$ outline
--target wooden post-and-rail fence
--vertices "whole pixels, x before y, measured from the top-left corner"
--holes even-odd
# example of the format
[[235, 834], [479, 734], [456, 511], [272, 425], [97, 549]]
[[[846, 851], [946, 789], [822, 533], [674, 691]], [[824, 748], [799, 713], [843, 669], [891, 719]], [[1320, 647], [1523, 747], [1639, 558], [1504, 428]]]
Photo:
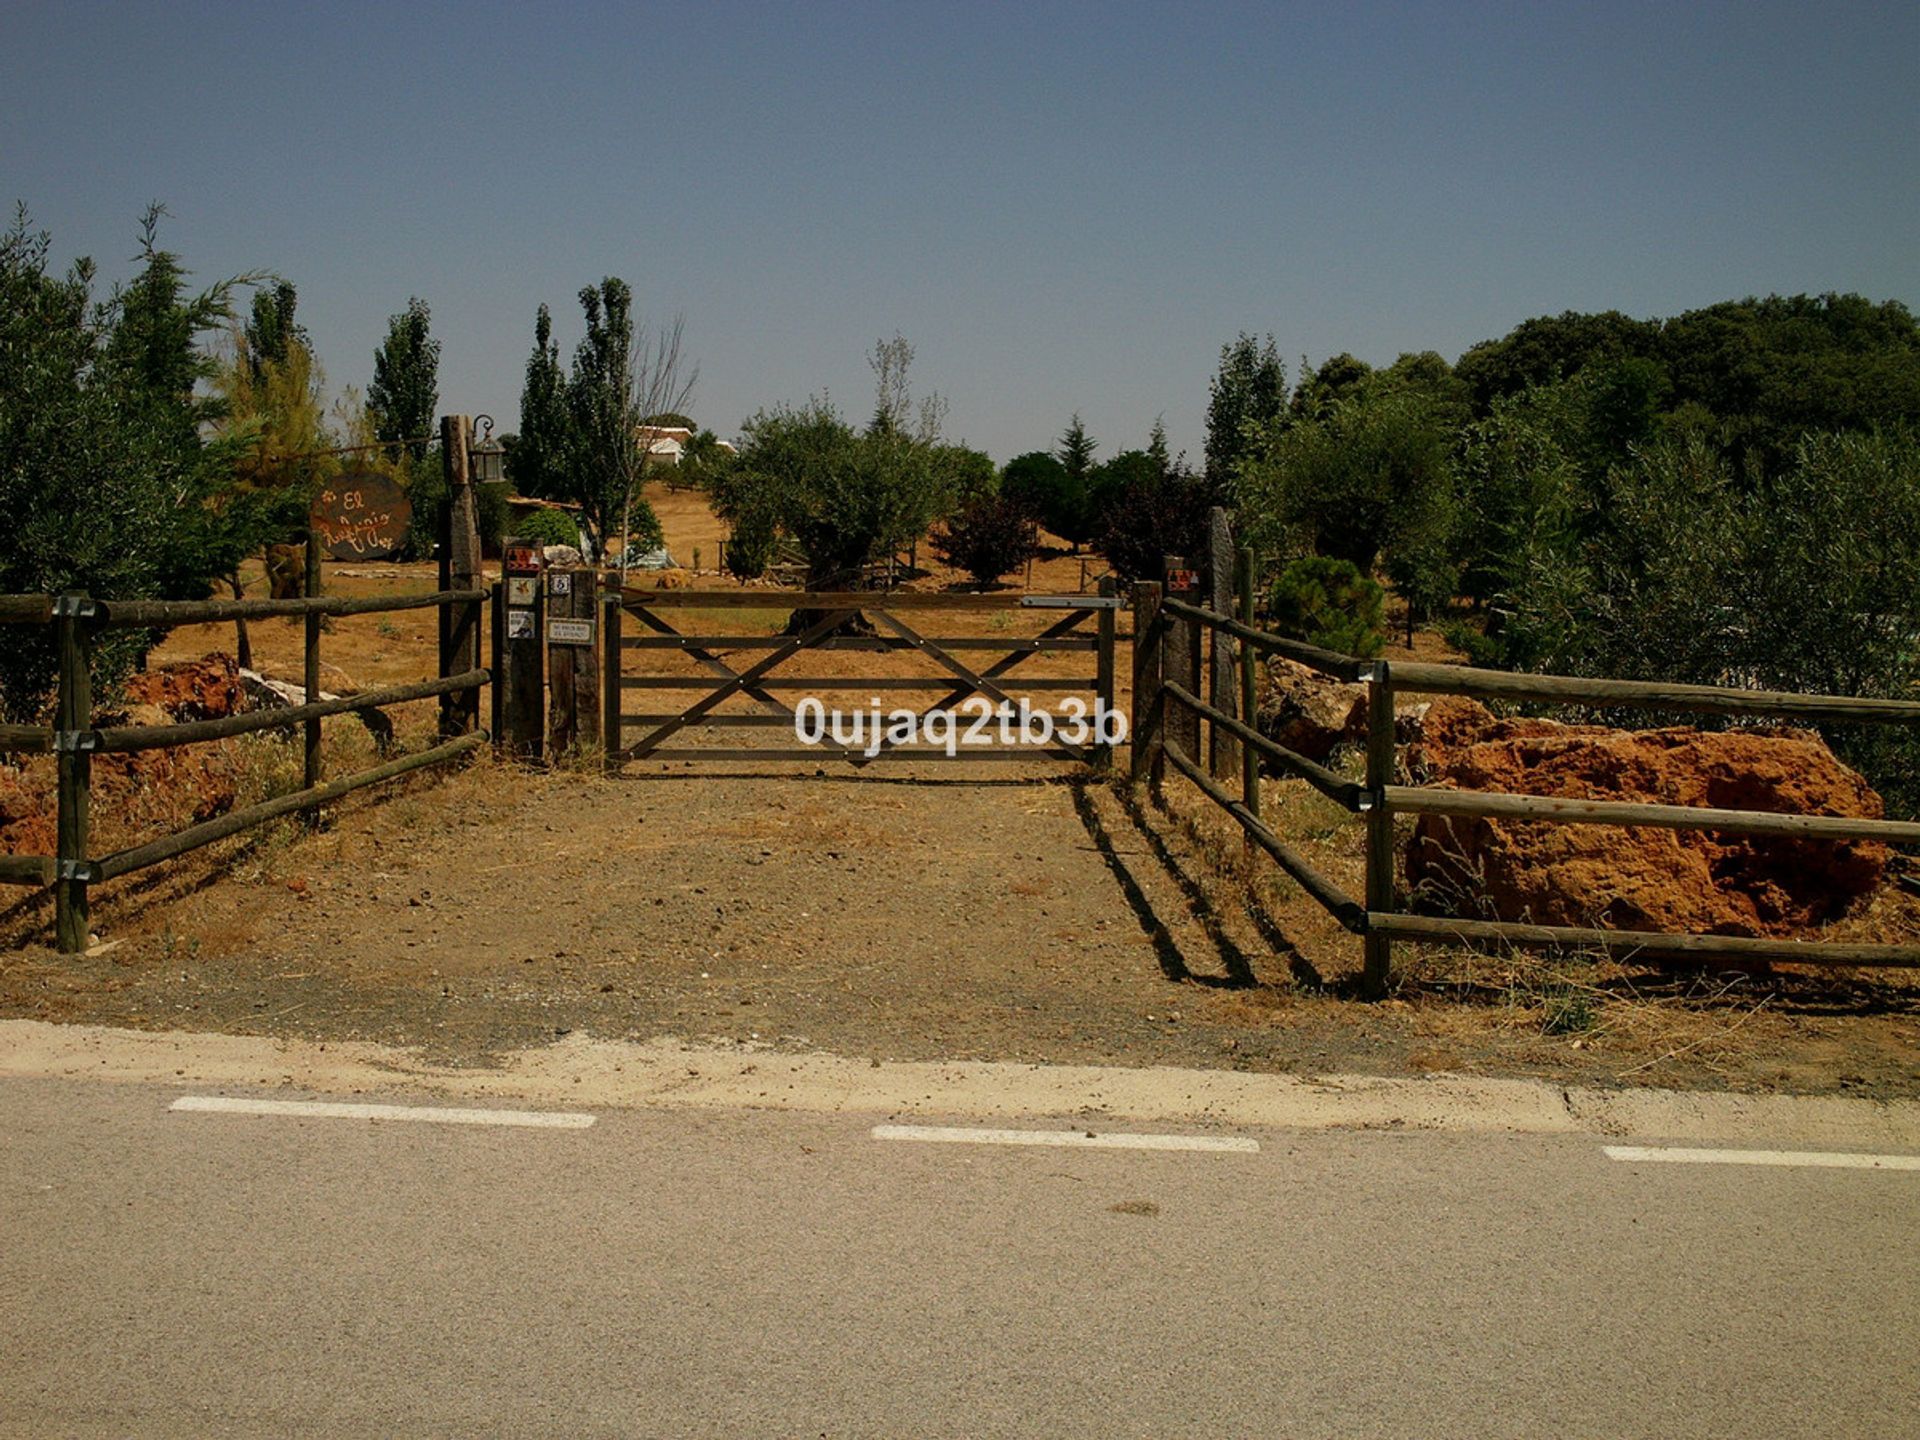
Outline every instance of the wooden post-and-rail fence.
[[[1364, 660], [1256, 628], [1252, 555], [1240, 550], [1230, 561], [1238, 607], [1221, 604], [1218, 584], [1202, 588], [1216, 601], [1210, 608], [1196, 603], [1196, 580], [1180, 557], [1168, 557], [1166, 579], [1133, 585], [1134, 667], [1132, 780], [1158, 790], [1169, 765], [1240, 823], [1249, 844], [1267, 852], [1300, 887], [1364, 942], [1363, 987], [1377, 997], [1389, 987], [1394, 939], [1447, 943], [1500, 943], [1534, 949], [1584, 948], [1647, 956], [1764, 960], [1827, 966], [1920, 968], [1920, 946], [1641, 932], [1405, 914], [1396, 891], [1394, 820], [1397, 815], [1429, 813], [1537, 822], [1650, 826], [1812, 839], [1920, 843], [1920, 823], [1466, 791], [1396, 784], [1395, 706], [1401, 694], [1450, 694], [1493, 700], [1651, 709], [1853, 723], [1920, 724], [1920, 702], [1741, 690], [1710, 686], [1509, 673], [1442, 664]], [[1366, 779], [1358, 784], [1263, 735], [1256, 726], [1259, 662], [1266, 655], [1282, 655], [1333, 679], [1367, 686]], [[1259, 777], [1262, 760], [1315, 788], [1366, 822], [1364, 900], [1349, 896], [1276, 833], [1261, 816]], [[1212, 696], [1202, 699], [1197, 682], [1202, 632], [1212, 636]], [[1231, 766], [1222, 764], [1223, 739], [1240, 745], [1240, 794], [1228, 790]], [[1238, 661], [1238, 705], [1220, 658], [1224, 650]], [[1212, 766], [1202, 764], [1201, 723], [1212, 744]], [[1220, 567], [1223, 543], [1214, 539], [1212, 564]]]
[[[0, 855], [0, 883], [54, 887], [56, 945], [64, 954], [82, 951], [89, 945], [90, 887], [147, 868], [277, 818], [314, 810], [363, 788], [470, 755], [489, 741], [478, 725], [479, 691], [492, 677], [479, 663], [480, 618], [488, 593], [483, 583], [474, 499], [466, 465], [471, 424], [463, 415], [442, 420], [442, 439], [450, 496], [441, 542], [440, 587], [435, 593], [387, 597], [349, 598], [319, 595], [320, 545], [311, 534], [306, 541], [306, 595], [295, 599], [173, 601], [100, 599], [83, 594], [0, 596], [0, 624], [49, 628], [58, 665], [58, 699], [53, 727], [0, 725], [0, 753], [55, 753], [57, 764], [56, 855]], [[305, 704], [179, 724], [92, 728], [92, 652], [97, 634], [117, 629], [168, 630], [182, 625], [294, 616], [304, 619]], [[104, 856], [91, 855], [91, 771], [93, 755], [178, 747], [263, 731], [296, 728], [303, 730], [302, 789]], [[329, 699], [319, 699], [320, 645], [324, 618], [399, 612], [431, 607], [440, 611], [440, 639], [437, 677]], [[328, 781], [322, 773], [321, 722], [327, 717], [384, 710], [388, 706], [430, 698], [441, 700], [440, 740], [428, 749]]]

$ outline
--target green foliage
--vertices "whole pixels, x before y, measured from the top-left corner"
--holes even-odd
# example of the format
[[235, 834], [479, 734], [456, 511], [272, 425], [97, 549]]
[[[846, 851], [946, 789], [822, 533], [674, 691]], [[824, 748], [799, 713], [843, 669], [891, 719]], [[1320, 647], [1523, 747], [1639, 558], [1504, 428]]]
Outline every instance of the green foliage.
[[429, 334], [430, 312], [426, 302], [413, 296], [405, 312], [390, 317], [388, 336], [375, 353], [374, 378], [367, 391], [367, 406], [377, 440], [390, 443], [405, 442], [409, 457], [416, 461], [425, 457], [438, 401], [437, 368], [442, 345]]
[[510, 487], [505, 481], [475, 485], [477, 527], [483, 546], [494, 553], [498, 553], [505, 535], [510, 513], [508, 498]]
[[708, 490], [714, 476], [730, 467], [735, 462], [735, 455], [711, 429], [700, 429], [686, 443], [678, 465], [673, 467], [668, 482], [671, 488]]
[[1076, 483], [1060, 460], [1052, 452], [1036, 451], [1014, 457], [1003, 469], [1000, 479], [1000, 494], [1022, 507], [1050, 531], [1056, 534], [1079, 530], [1086, 502], [1085, 481]]
[[1500, 399], [1587, 373], [1597, 386], [1591, 437], [1610, 463], [1623, 459], [1626, 446], [1681, 429], [1708, 433], [1742, 476], [1786, 466], [1800, 436], [1810, 431], [1866, 429], [1877, 423], [1920, 421], [1920, 327], [1905, 306], [1848, 293], [1729, 301], [1660, 321], [1637, 321], [1615, 312], [1541, 317], [1524, 322], [1506, 336], [1472, 347], [1455, 367], [1482, 416]]
[[1377, 583], [1363, 575], [1350, 561], [1311, 555], [1291, 562], [1278, 576], [1271, 591], [1270, 610], [1278, 630], [1330, 650], [1364, 658], [1378, 654], [1384, 646], [1384, 591]]
[[537, 310], [535, 345], [527, 365], [521, 400], [520, 428], [511, 444], [505, 447], [504, 467], [517, 492], [528, 497], [554, 499], [568, 492], [568, 460], [571, 432], [566, 402], [566, 377], [559, 360], [557, 344], [552, 339], [551, 311], [543, 303]]
[[1233, 343], [1222, 347], [1219, 367], [1211, 382], [1206, 424], [1205, 477], [1219, 496], [1233, 494], [1249, 444], [1266, 431], [1284, 414], [1287, 398], [1286, 372], [1270, 334], [1262, 344], [1243, 331]]
[[[1498, 597], [1483, 637], [1464, 636], [1481, 662], [1562, 672], [1839, 694], [1911, 696], [1920, 673], [1920, 439], [1900, 429], [1804, 436], [1777, 473], [1742, 477], [1712, 441], [1698, 434], [1656, 441], [1611, 473], [1585, 524], [1543, 531], [1523, 552]], [[1901, 728], [1833, 730], [1835, 748], [1865, 771], [1891, 802], [1911, 813], [1920, 803], [1920, 741]]]
[[1075, 548], [1092, 538], [1094, 518], [1088, 511], [1086, 500], [1092, 480], [1096, 442], [1088, 433], [1076, 411], [1062, 436], [1056, 455], [1068, 479], [1054, 511], [1042, 517], [1048, 528]]
[[804, 407], [762, 410], [745, 424], [739, 460], [714, 481], [711, 492], [716, 512], [738, 530], [744, 526], [790, 535], [804, 548], [809, 560], [809, 589], [857, 585], [862, 566], [924, 534], [946, 498], [931, 442], [889, 426], [856, 433], [826, 400], [813, 400]]
[[952, 512], [978, 501], [996, 497], [1000, 488], [999, 472], [986, 453], [961, 444], [937, 444], [932, 447], [930, 458], [941, 495], [940, 510]]
[[769, 515], [758, 511], [750, 511], [735, 520], [725, 548], [724, 560], [729, 573], [742, 580], [758, 579], [766, 573], [773, 559], [776, 534]]
[[[96, 303], [91, 262], [79, 260], [63, 275], [48, 274], [49, 235], [31, 230], [23, 207], [0, 239], [0, 516], [0, 593], [47, 593], [79, 588], [102, 598], [205, 595], [207, 579], [237, 556], [242, 539], [215, 507], [231, 455], [202, 441], [201, 426], [218, 418], [217, 402], [195, 390], [210, 370], [198, 341], [228, 319], [232, 280], [190, 296], [179, 261], [155, 242], [161, 208], [150, 208], [142, 225], [142, 272], [128, 287]], [[15, 720], [33, 717], [47, 699], [54, 672], [44, 629], [0, 626], [0, 712]], [[106, 686], [137, 661], [145, 638], [116, 631], [97, 646], [97, 678]]]
[[1350, 385], [1341, 398], [1314, 403], [1314, 413], [1271, 426], [1242, 464], [1237, 494], [1246, 535], [1266, 554], [1296, 553], [1302, 549], [1347, 561], [1368, 574], [1383, 548], [1427, 545], [1451, 517], [1451, 435], [1435, 399], [1419, 388], [1379, 378]]
[[556, 509], [538, 508], [508, 521], [507, 527], [510, 537], [542, 546], [559, 545], [578, 547], [581, 540], [580, 525], [569, 512]]
[[980, 589], [988, 588], [1003, 575], [1022, 566], [1033, 550], [1033, 521], [1023, 505], [1004, 496], [982, 495], [971, 500], [931, 536], [932, 547], [944, 562], [971, 575]]
[[436, 443], [420, 461], [401, 456], [395, 477], [407, 493], [413, 509], [407, 533], [397, 559], [423, 561], [434, 558], [444, 524], [449, 495], [442, 452]]
[[635, 327], [630, 287], [614, 276], [578, 292], [587, 329], [574, 354], [571, 372], [563, 377], [547, 307], [537, 310], [535, 343], [522, 392], [520, 427], [505, 459], [508, 474], [522, 494], [578, 504], [590, 552], [603, 556], [627, 547], [656, 548], [663, 542], [658, 519], [642, 491], [650, 460], [638, 431], [648, 415], [679, 419], [692, 382], [680, 375], [681, 326], [677, 323], [658, 333]]
[[568, 497], [581, 505], [581, 517], [594, 553], [606, 554], [616, 536], [647, 549], [660, 545], [663, 533], [651, 506], [638, 491], [646, 458], [638, 433], [641, 412], [634, 399], [634, 333], [631, 292], [623, 280], [610, 276], [597, 287], [587, 286], [578, 293], [586, 321], [586, 333], [577, 348], [565, 395], [571, 438]]

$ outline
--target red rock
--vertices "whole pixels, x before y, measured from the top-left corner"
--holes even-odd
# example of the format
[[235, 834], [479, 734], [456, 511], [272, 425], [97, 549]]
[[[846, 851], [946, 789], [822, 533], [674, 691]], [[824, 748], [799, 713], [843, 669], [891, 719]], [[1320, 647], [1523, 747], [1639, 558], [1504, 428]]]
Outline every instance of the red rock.
[[216, 652], [192, 661], [178, 662], [131, 676], [124, 687], [128, 704], [158, 706], [177, 722], [225, 717], [251, 708], [237, 662], [230, 656]]
[[[1788, 936], [1842, 915], [1852, 902], [1880, 886], [1889, 857], [1885, 845], [1855, 841], [1810, 841], [1652, 828], [1554, 824], [1427, 815], [1419, 817], [1407, 854], [1405, 875], [1418, 901], [1446, 913], [1547, 924], [1754, 936]], [[1817, 815], [1883, 816], [1883, 802], [1862, 777], [1839, 761], [1816, 733], [1792, 730], [1710, 732], [1688, 727], [1633, 731], [1532, 720], [1500, 720], [1474, 701], [1446, 697], [1430, 705], [1419, 740], [1408, 749], [1408, 767], [1416, 781], [1472, 790]]]

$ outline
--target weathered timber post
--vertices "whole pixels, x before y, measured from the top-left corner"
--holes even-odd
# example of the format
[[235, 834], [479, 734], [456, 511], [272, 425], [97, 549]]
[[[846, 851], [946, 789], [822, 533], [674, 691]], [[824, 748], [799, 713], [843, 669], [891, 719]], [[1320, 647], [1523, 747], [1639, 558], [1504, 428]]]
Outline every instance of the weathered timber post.
[[543, 560], [540, 545], [528, 540], [508, 537], [503, 544], [503, 572], [497, 613], [502, 637], [497, 649], [502, 669], [493, 679], [500, 694], [501, 733], [495, 738], [501, 752], [519, 759], [541, 759], [545, 742], [544, 613], [541, 596]]
[[600, 736], [599, 671], [595, 654], [596, 573], [590, 569], [564, 569], [547, 571], [547, 625], [550, 752], [556, 759], [575, 749], [598, 748]]
[[90, 810], [91, 744], [91, 620], [97, 607], [85, 594], [69, 593], [58, 597], [54, 605], [54, 634], [59, 670], [55, 744], [57, 755], [57, 848], [55, 894], [57, 950], [68, 954], [83, 952], [89, 945]]
[[[304, 617], [304, 703], [316, 703], [320, 694], [320, 641], [322, 630], [322, 616], [311, 609]], [[318, 718], [305, 721], [303, 770], [304, 788], [311, 789], [322, 782], [322, 723]], [[305, 578], [302, 594], [309, 600], [318, 599], [321, 588], [321, 551], [317, 535], [310, 528], [305, 547]], [[306, 811], [304, 821], [309, 828], [317, 827], [320, 819], [319, 807]]]
[[1133, 653], [1130, 779], [1136, 785], [1146, 781], [1157, 787], [1164, 769], [1162, 723], [1164, 708], [1161, 692], [1165, 630], [1161, 614], [1162, 586], [1157, 582], [1136, 581], [1132, 591], [1133, 617]]
[[[1261, 655], [1250, 645], [1242, 643], [1239, 647], [1240, 717], [1245, 724], [1258, 728], [1258, 668]], [[1254, 576], [1254, 557], [1251, 548], [1242, 548], [1236, 553], [1235, 580], [1238, 602], [1238, 619], [1250, 628], [1255, 622]], [[1241, 752], [1243, 802], [1249, 812], [1257, 818], [1261, 814], [1260, 757], [1253, 747], [1242, 745]]]
[[[1117, 611], [1110, 606], [1096, 611], [1097, 636], [1095, 689], [1096, 695], [1096, 726], [1102, 725], [1101, 716], [1115, 708], [1115, 653], [1117, 629]], [[1104, 773], [1111, 769], [1114, 746], [1102, 742], [1093, 751], [1095, 769]], [[1098, 581], [1098, 594], [1105, 599], [1113, 599], [1117, 593], [1117, 583], [1109, 574]], [[1097, 729], [1095, 734], [1104, 733], [1104, 729]]]
[[506, 729], [508, 668], [506, 639], [508, 583], [505, 574], [491, 589], [491, 600], [489, 662], [490, 677], [489, 694], [489, 727], [496, 753], [506, 753]]
[[[450, 415], [441, 417], [442, 456], [448, 496], [440, 538], [439, 589], [469, 591], [479, 589], [481, 571], [476, 499], [471, 481], [470, 446], [472, 427], [470, 416]], [[481, 602], [441, 606], [441, 678], [480, 669]], [[479, 725], [479, 695], [470, 689], [441, 697], [441, 732], [447, 738], [470, 732]]]
[[[1371, 913], [1387, 914], [1395, 908], [1394, 822], [1385, 789], [1393, 782], [1395, 758], [1394, 705], [1389, 662], [1375, 660], [1366, 674], [1368, 682], [1368, 737], [1366, 779], [1368, 793], [1366, 852], [1366, 910]], [[1364, 938], [1364, 988], [1369, 997], [1377, 998], [1385, 993], [1390, 973], [1392, 944], [1390, 936], [1369, 929]]]
[[[1209, 551], [1207, 577], [1210, 595], [1208, 608], [1218, 615], [1232, 615], [1234, 607], [1234, 553], [1232, 535], [1225, 510], [1217, 505], [1209, 510]], [[1235, 673], [1236, 640], [1220, 629], [1212, 629], [1211, 640], [1208, 701], [1215, 709], [1246, 719], [1239, 711]], [[1211, 773], [1218, 780], [1229, 781], [1238, 767], [1240, 746], [1236, 738], [1209, 723]]]
[[[1162, 658], [1165, 678], [1200, 696], [1199, 625], [1184, 617], [1168, 614], [1163, 617], [1164, 639]], [[1184, 705], [1176, 702], [1165, 706], [1162, 743], [1172, 746], [1197, 765], [1205, 762], [1199, 743], [1199, 717]], [[1169, 555], [1164, 558], [1163, 569], [1166, 597], [1194, 605], [1200, 600], [1197, 579], [1184, 556]]]
[[624, 740], [621, 699], [623, 605], [617, 587], [601, 596], [600, 640], [602, 648], [601, 700], [603, 709], [601, 731], [605, 770], [609, 773], [617, 772]]

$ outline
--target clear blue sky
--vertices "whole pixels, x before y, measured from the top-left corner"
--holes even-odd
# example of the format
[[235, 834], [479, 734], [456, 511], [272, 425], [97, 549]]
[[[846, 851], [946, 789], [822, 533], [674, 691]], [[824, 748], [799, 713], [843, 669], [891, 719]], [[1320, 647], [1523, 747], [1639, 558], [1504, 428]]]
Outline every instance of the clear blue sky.
[[1410, 348], [1458, 352], [1538, 312], [1611, 308], [1651, 316], [1753, 293], [1850, 290], [1920, 306], [1920, 5], [1449, 5], [763, 5], [47, 4], [0, 0], [0, 200], [24, 200], [63, 258], [91, 253], [108, 279], [128, 273], [138, 215], [151, 198], [173, 211], [163, 237], [203, 279], [261, 267], [292, 278], [331, 386], [365, 385], [387, 316], [422, 295], [443, 341], [442, 408], [490, 412], [513, 429], [536, 304], [552, 304], [565, 351], [579, 336], [578, 288], [609, 273], [627, 278], [650, 318], [683, 314], [701, 378], [691, 409], [725, 436], [757, 407], [825, 391], [859, 418], [872, 404], [865, 352], [897, 329], [916, 346], [915, 385], [950, 397], [949, 430], [1000, 458], [1049, 444], [1077, 409], [1106, 453], [1142, 443], [1157, 413], [1197, 460], [1218, 348], [1238, 331], [1273, 332], [1288, 360], [1348, 350], [1379, 364]]

